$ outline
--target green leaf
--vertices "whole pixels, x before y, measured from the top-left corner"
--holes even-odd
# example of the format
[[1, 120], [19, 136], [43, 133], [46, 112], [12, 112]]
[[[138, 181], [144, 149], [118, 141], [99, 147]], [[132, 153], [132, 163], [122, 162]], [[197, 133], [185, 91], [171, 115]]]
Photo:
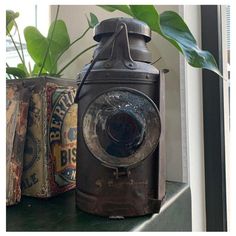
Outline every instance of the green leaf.
[[116, 11], [118, 9], [116, 8], [111, 5], [97, 5], [107, 11], [112, 12]]
[[213, 56], [210, 52], [202, 50], [199, 48], [195, 39], [188, 27], [181, 17], [176, 12], [170, 11], [164, 11], [160, 16], [160, 22], [161, 28], [163, 35], [168, 41], [172, 42], [174, 40], [178, 44], [177, 48], [181, 51], [190, 65], [197, 68], [204, 68], [212, 71], [221, 76], [221, 72], [219, 71], [218, 66]]
[[144, 23], [148, 24], [151, 29], [151, 30], [155, 31], [159, 33], [161, 33], [161, 31], [159, 21], [159, 15], [154, 6], [152, 5], [130, 5], [130, 8], [132, 12], [134, 17], [140, 20], [146, 22]]
[[[36, 63], [33, 68], [32, 75], [37, 76], [41, 68], [42, 67], [39, 67]], [[42, 71], [42, 74], [47, 74], [47, 72], [44, 68]]]
[[197, 42], [186, 24], [182, 18], [176, 12], [170, 11], [166, 11], [159, 15], [158, 13], [153, 5], [130, 5], [131, 14], [129, 11], [125, 10], [120, 6], [114, 5], [107, 6], [100, 6], [104, 9], [110, 11], [119, 10], [144, 22], [148, 24], [152, 31], [156, 32], [162, 36], [167, 40], [181, 52], [185, 57], [188, 63], [192, 66], [198, 68], [204, 68], [212, 71], [222, 76], [219, 70], [216, 62], [213, 56], [210, 52], [202, 50], [197, 46]]
[[25, 38], [28, 52], [34, 61], [37, 66], [41, 67], [43, 63], [44, 58], [46, 54], [49, 43], [52, 33], [53, 25], [56, 24], [52, 40], [46, 60], [44, 65], [44, 69], [48, 72], [52, 71], [51, 72], [52, 74], [56, 73], [57, 69], [56, 61], [58, 56], [68, 48], [70, 44], [70, 40], [65, 23], [61, 20], [52, 23], [50, 26], [47, 37], [45, 37], [39, 32], [37, 28], [30, 26], [25, 28], [24, 33]]
[[88, 24], [90, 28], [94, 28], [96, 24], [97, 25], [99, 23], [98, 19], [96, 15], [92, 13], [90, 13], [90, 19], [87, 17]]
[[131, 4], [130, 6], [128, 5], [97, 5], [100, 7], [110, 12], [115, 12], [113, 11], [118, 10], [127, 14], [133, 16], [133, 13], [131, 9], [130, 8]]
[[[47, 39], [34, 27], [33, 26], [29, 26], [25, 28], [24, 33], [25, 38], [28, 52], [29, 53], [31, 57], [38, 66], [42, 66], [43, 60], [46, 53], [46, 49], [47, 49], [49, 43]], [[51, 54], [49, 54], [46, 60], [45, 67], [46, 70], [49, 70], [51, 67], [53, 63], [53, 60]]]
[[169, 37], [163, 33], [162, 27], [160, 21], [160, 17], [158, 13], [153, 5], [132, 5], [130, 7], [135, 17], [136, 18], [144, 22], [149, 26], [151, 30], [161, 35], [173, 45], [182, 53], [182, 50], [178, 43], [175, 39]]
[[19, 18], [19, 13], [17, 12], [15, 12], [11, 10], [7, 10], [6, 13], [6, 35], [8, 35], [13, 27], [14, 23], [14, 21], [18, 16]]
[[21, 63], [17, 65], [17, 68], [25, 72], [27, 78], [29, 75], [28, 71], [25, 65]]
[[24, 70], [21, 69], [16, 67], [7, 67], [6, 69], [6, 73], [17, 77], [20, 78], [26, 78], [27, 76], [27, 75]]
[[52, 35], [52, 31], [55, 23], [55, 29], [53, 34], [52, 41], [50, 48], [50, 52], [53, 60], [54, 62], [62, 51], [63, 52], [70, 47], [70, 40], [66, 25], [63, 20], [57, 20], [56, 22], [52, 22], [49, 29], [47, 39], [49, 43], [49, 41]]

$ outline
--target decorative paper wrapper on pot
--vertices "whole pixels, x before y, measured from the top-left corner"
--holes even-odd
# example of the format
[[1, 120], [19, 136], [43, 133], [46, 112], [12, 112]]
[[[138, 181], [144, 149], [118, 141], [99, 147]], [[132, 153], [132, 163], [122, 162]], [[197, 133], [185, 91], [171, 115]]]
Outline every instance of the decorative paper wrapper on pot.
[[20, 201], [21, 197], [21, 187], [20, 189], [23, 164], [23, 158], [25, 138], [26, 133], [27, 123], [28, 109], [30, 96], [29, 89], [24, 87], [22, 81], [17, 81], [17, 83], [11, 81], [7, 81], [6, 94], [6, 123], [7, 121], [6, 130], [6, 136], [7, 134], [6, 143], [6, 204], [11, 205], [15, 204]]
[[77, 105], [73, 103], [76, 91], [74, 81], [45, 77], [25, 80], [25, 86], [33, 86], [29, 108], [28, 125], [24, 155], [24, 164], [22, 180], [22, 194], [28, 196], [41, 197], [43, 198], [53, 196], [71, 189], [75, 188], [76, 162], [77, 110]]

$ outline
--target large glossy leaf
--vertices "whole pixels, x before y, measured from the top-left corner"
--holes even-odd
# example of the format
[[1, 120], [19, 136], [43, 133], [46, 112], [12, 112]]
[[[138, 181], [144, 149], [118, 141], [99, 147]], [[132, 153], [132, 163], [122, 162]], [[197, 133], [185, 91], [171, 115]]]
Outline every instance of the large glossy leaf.
[[[34, 61], [39, 67], [42, 66], [45, 54], [49, 44], [48, 39], [41, 34], [38, 30], [38, 29], [32, 26], [29, 26], [25, 28], [24, 33], [25, 38], [28, 52]], [[52, 53], [49, 53], [46, 60], [44, 67], [48, 72], [50, 70], [53, 64], [53, 60], [51, 54]]]
[[[219, 70], [216, 62], [214, 58], [210, 52], [202, 50], [198, 47], [195, 39], [188, 27], [182, 18], [176, 12], [170, 11], [166, 11], [159, 15], [154, 6], [152, 5], [129, 5], [131, 6], [123, 5], [119, 6], [115, 5], [111, 5], [107, 6], [100, 6], [104, 9], [110, 11], [119, 10], [127, 14], [145, 22], [148, 24], [152, 31], [156, 32], [162, 36], [167, 40], [181, 52], [185, 57], [187, 61], [191, 66], [199, 68], [204, 68], [212, 71], [222, 76]], [[128, 7], [131, 13], [126, 9]], [[125, 6], [125, 10], [121, 7]]]
[[163, 33], [160, 21], [160, 17], [158, 13], [153, 5], [146, 5], [142, 6], [138, 5], [130, 5], [130, 7], [133, 13], [133, 16], [138, 19], [148, 24], [151, 30], [159, 34], [165, 38], [173, 44], [178, 50], [182, 52], [182, 51], [177, 42], [173, 39], [169, 37]]
[[17, 12], [15, 12], [11, 10], [7, 10], [6, 13], [6, 35], [8, 35], [13, 27], [14, 23], [14, 21], [19, 15], [19, 13]]
[[[70, 44], [70, 40], [65, 23], [61, 20], [52, 23], [50, 26], [47, 37], [45, 37], [34, 27], [30, 26], [25, 28], [24, 33], [25, 38], [28, 52], [39, 68], [43, 63], [45, 55], [46, 55], [50, 40], [52, 40], [50, 44], [49, 50], [47, 56], [44, 66], [45, 70], [52, 73], [56, 73], [57, 69], [56, 61], [58, 56], [68, 48]], [[52, 33], [54, 25], [55, 23], [54, 33], [52, 38]]]
[[[59, 54], [69, 48], [70, 42], [70, 40], [66, 25], [65, 25], [64, 21], [60, 20], [55, 21], [57, 22], [52, 22], [49, 29], [47, 38], [48, 42], [52, 38], [52, 42], [50, 46], [50, 51], [51, 55], [55, 61]], [[56, 24], [55, 27], [53, 34], [53, 38], [52, 35], [52, 33], [53, 29], [55, 23]]]
[[178, 44], [182, 52], [190, 65], [194, 67], [208, 69], [216, 73], [221, 76], [222, 76], [219, 70], [216, 62], [213, 56], [210, 52], [203, 50], [199, 48], [195, 39], [188, 27], [180, 16], [176, 13], [172, 11], [167, 11], [160, 14], [160, 23], [163, 35], [167, 37], [169, 41], [174, 39]]

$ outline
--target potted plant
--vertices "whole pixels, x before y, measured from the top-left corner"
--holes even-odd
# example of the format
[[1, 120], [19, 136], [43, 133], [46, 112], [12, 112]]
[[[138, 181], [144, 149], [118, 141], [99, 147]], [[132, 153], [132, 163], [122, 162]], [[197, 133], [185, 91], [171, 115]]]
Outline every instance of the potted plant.
[[[29, 26], [24, 29], [24, 34], [27, 51], [34, 62], [34, 66], [27, 65], [25, 59], [22, 44], [16, 19], [20, 15], [12, 11], [6, 11], [6, 35], [11, 39], [21, 62], [15, 67], [11, 67], [7, 62], [6, 74], [7, 72], [7, 99], [9, 106], [7, 106], [7, 177], [7, 186], [9, 186], [7, 190], [8, 205], [14, 204], [20, 200], [21, 189], [20, 184], [24, 195], [39, 197], [49, 197], [68, 190], [75, 187], [75, 171], [77, 106], [73, 103], [76, 89], [76, 85], [74, 81], [63, 79], [61, 77], [64, 70], [84, 53], [97, 45], [93, 45], [84, 49], [68, 62], [62, 68], [58, 68], [57, 63], [59, 59], [67, 50], [81, 39], [91, 29], [98, 23], [97, 17], [91, 13], [88, 22], [88, 28], [76, 39], [72, 43], [68, 34], [66, 25], [63, 20], [58, 20], [59, 7], [58, 5], [55, 19], [51, 24], [46, 38], [35, 27]], [[15, 28], [19, 38], [19, 42], [20, 46], [17, 46], [11, 34], [12, 28]], [[23, 117], [25, 121], [18, 124], [24, 131], [18, 135], [16, 117]], [[16, 150], [15, 145], [19, 146], [21, 150]], [[21, 142], [17, 141], [19, 135]], [[13, 169], [13, 164], [18, 167]], [[22, 169], [24, 170], [21, 178]], [[20, 108], [24, 105], [24, 109]], [[16, 110], [17, 105], [19, 109]]]

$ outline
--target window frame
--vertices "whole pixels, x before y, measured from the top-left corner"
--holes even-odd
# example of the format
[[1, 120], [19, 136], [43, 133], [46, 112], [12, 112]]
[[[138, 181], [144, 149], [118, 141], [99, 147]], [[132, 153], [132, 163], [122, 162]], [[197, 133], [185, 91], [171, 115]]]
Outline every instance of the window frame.
[[[226, 193], [226, 169], [225, 140], [227, 133], [225, 133], [225, 115], [224, 113], [226, 109], [224, 101], [224, 79], [209, 70], [203, 70], [202, 75], [203, 101], [203, 112], [204, 134], [205, 177], [206, 221], [206, 231], [227, 231], [227, 216]], [[221, 6], [211, 5], [201, 5], [202, 39], [202, 48], [211, 52], [214, 56], [219, 66], [221, 71], [223, 71], [224, 65], [223, 57], [222, 30], [222, 25]]]

